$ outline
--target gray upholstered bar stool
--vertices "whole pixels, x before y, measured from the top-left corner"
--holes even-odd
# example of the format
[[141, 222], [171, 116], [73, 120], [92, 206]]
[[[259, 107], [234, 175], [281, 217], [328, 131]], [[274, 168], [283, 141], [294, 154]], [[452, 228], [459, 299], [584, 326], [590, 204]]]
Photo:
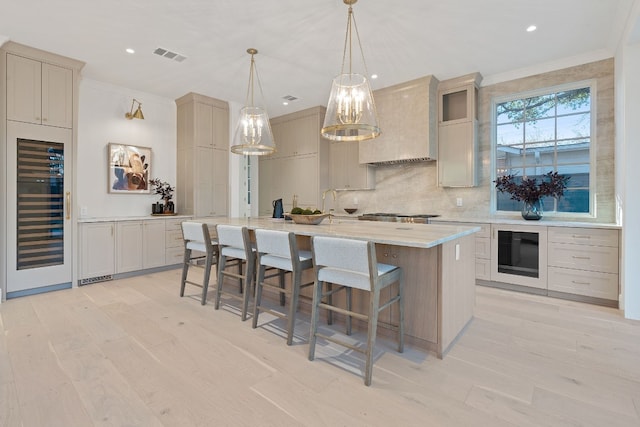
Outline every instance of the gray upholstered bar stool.
[[[216, 229], [218, 238], [219, 252], [216, 296], [215, 303], [215, 309], [219, 309], [220, 301], [222, 293], [235, 299], [242, 301], [241, 315], [242, 321], [246, 320], [251, 286], [255, 273], [255, 250], [252, 246], [247, 227], [217, 224]], [[229, 292], [223, 292], [224, 277], [231, 277], [239, 280], [241, 295]], [[227, 265], [229, 260], [237, 260], [240, 266], [238, 272], [233, 272], [228, 269], [231, 265]], [[242, 262], [246, 263], [246, 268], [242, 274]]]
[[[311, 242], [316, 279], [315, 283], [312, 310], [309, 350], [309, 361], [315, 358], [315, 348], [317, 336], [365, 354], [366, 360], [364, 382], [367, 387], [371, 384], [373, 357], [377, 328], [378, 314], [382, 310], [397, 302], [399, 306], [398, 351], [403, 352], [404, 340], [403, 275], [400, 267], [378, 263], [376, 257], [375, 244], [367, 241], [319, 236], [314, 236]], [[351, 335], [351, 317], [368, 321], [367, 344], [365, 350], [337, 338], [318, 333], [319, 311], [321, 307], [347, 316], [347, 334]], [[352, 311], [351, 304], [351, 292], [354, 288], [369, 292], [368, 313], [364, 314]], [[399, 283], [397, 294], [381, 306], [380, 301], [380, 291], [395, 282]], [[347, 309], [339, 308], [330, 303], [332, 295], [342, 289], [346, 290]], [[324, 292], [324, 283], [340, 285], [336, 287], [328, 286], [328, 291]], [[327, 302], [322, 302], [325, 297]]]
[[[302, 276], [303, 270], [313, 268], [311, 251], [299, 250], [294, 232], [260, 229], [255, 229], [258, 271], [254, 303], [252, 326], [256, 328], [260, 311], [264, 311], [281, 318], [287, 319], [287, 346], [292, 344], [295, 322], [295, 316], [297, 309], [300, 291], [302, 287], [313, 285], [313, 281], [302, 285]], [[279, 294], [289, 296], [288, 314], [284, 314], [262, 305], [262, 289], [270, 290]], [[279, 273], [265, 277], [265, 272], [269, 267], [283, 271], [291, 272], [291, 289], [285, 289], [281, 283], [275, 284], [264, 279], [272, 277], [280, 277]]]
[[[181, 223], [183, 238], [185, 247], [183, 261], [183, 268], [181, 281], [180, 296], [183, 298], [186, 284], [197, 286], [202, 288], [201, 304], [205, 306], [211, 270], [214, 263], [217, 263], [218, 248], [218, 244], [217, 240], [211, 238], [207, 225], [203, 223], [186, 221]], [[205, 259], [203, 283], [198, 283], [188, 279], [188, 271], [191, 266], [201, 267], [196, 262], [201, 259]], [[195, 255], [192, 251], [196, 251]]]

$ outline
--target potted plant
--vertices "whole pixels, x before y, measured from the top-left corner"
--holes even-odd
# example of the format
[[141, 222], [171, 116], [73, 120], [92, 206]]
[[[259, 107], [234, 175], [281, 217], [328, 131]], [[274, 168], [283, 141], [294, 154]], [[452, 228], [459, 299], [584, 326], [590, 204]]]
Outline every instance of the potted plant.
[[174, 205], [171, 201], [173, 194], [174, 188], [167, 182], [162, 181], [158, 178], [154, 178], [150, 182], [154, 190], [154, 194], [158, 194], [164, 202], [164, 209], [163, 209], [161, 203], [159, 208], [157, 205], [160, 204], [158, 202], [152, 210], [153, 213], [174, 213]]
[[557, 172], [548, 172], [542, 176], [541, 183], [535, 178], [530, 179], [524, 176], [520, 182], [518, 182], [516, 175], [506, 175], [499, 177], [494, 181], [496, 189], [501, 192], [511, 194], [511, 199], [523, 202], [522, 213], [523, 218], [527, 220], [539, 220], [542, 216], [543, 208], [541, 198], [550, 196], [557, 199], [562, 196], [566, 187], [570, 177], [558, 174]]

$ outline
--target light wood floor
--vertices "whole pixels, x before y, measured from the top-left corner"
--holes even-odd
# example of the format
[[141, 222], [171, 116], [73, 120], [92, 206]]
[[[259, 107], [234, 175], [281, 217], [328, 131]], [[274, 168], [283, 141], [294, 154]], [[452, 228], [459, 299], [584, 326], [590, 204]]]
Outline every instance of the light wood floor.
[[308, 316], [301, 314], [293, 347], [286, 347], [281, 328], [282, 322], [260, 317], [261, 328], [253, 330], [249, 321], [241, 323], [233, 301], [217, 312], [211, 303], [201, 307], [196, 288], [189, 289], [190, 297], [178, 298], [179, 270], [175, 270], [7, 301], [0, 306], [0, 426], [375, 426], [640, 426], [640, 323], [624, 320], [616, 310], [559, 300], [478, 287], [475, 319], [444, 360], [410, 347], [398, 355], [393, 341], [379, 337], [372, 387], [362, 385], [362, 357], [335, 346], [319, 343], [316, 361], [307, 361]]

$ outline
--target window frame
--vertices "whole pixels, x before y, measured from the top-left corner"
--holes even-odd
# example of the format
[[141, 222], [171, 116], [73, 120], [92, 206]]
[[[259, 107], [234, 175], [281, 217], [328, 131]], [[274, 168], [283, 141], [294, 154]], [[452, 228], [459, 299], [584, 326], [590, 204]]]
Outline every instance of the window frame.
[[[491, 142], [490, 159], [491, 175], [490, 186], [491, 190], [490, 199], [491, 213], [499, 215], [512, 215], [520, 211], [497, 210], [497, 192], [494, 182], [497, 177], [497, 121], [496, 108], [499, 103], [553, 94], [560, 92], [590, 87], [590, 116], [589, 171], [589, 212], [571, 212], [545, 211], [545, 216], [557, 217], [559, 218], [566, 217], [590, 219], [595, 218], [596, 197], [597, 143], [597, 83], [596, 78], [567, 83], [492, 97], [491, 102], [491, 115], [490, 122]], [[554, 170], [558, 167], [556, 163]]]

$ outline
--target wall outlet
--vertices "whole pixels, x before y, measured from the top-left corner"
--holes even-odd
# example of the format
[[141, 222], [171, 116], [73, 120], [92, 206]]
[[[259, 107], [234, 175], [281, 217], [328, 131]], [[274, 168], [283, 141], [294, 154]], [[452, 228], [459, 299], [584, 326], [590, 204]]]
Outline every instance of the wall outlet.
[[88, 207], [84, 206], [83, 205], [80, 209], [80, 216], [82, 217], [86, 217], [88, 214]]
[[459, 198], [456, 198], [456, 206], [458, 207], [462, 207], [463, 205], [463, 199], [461, 197], [457, 197]]

